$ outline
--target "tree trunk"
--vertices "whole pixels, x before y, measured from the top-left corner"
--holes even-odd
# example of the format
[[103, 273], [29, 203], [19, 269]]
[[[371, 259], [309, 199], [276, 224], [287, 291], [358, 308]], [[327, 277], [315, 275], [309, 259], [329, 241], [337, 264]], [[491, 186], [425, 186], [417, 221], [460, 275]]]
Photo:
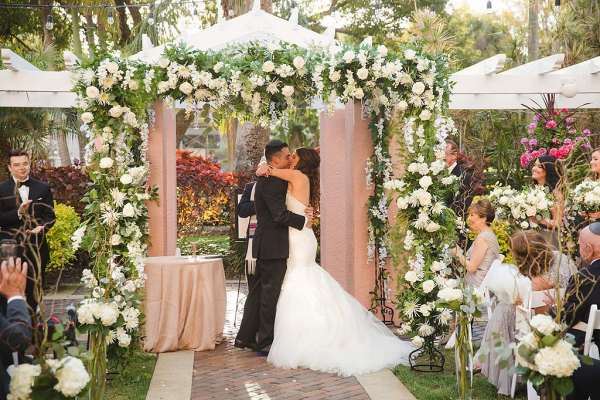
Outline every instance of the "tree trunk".
[[[42, 23], [44, 35], [44, 47], [46, 47], [51, 46], [53, 41], [52, 38], [52, 30], [48, 30], [46, 27], [47, 19], [51, 12], [50, 8], [43, 7], [41, 9]], [[50, 4], [46, 1], [42, 1], [41, 4]]]
[[270, 131], [255, 125], [252, 122], [248, 121], [242, 125], [238, 125], [237, 133], [235, 161], [235, 172], [246, 171], [252, 169], [255, 164], [259, 162], [264, 153], [264, 148], [269, 141]]
[[141, 14], [138, 7], [128, 7], [129, 12], [133, 20], [133, 25], [131, 26], [134, 26], [140, 23], [142, 20]]
[[[0, 181], [3, 181], [9, 178], [10, 176], [7, 166], [7, 159], [4, 155], [4, 157], [0, 157]], [[7, 138], [0, 136], [0, 154], [8, 154], [12, 147]]]
[[[119, 42], [120, 46], [124, 47], [130, 43], [131, 37], [131, 30], [127, 23], [127, 16], [125, 7], [117, 7], [116, 10], [118, 14], [119, 21], [119, 27], [121, 32], [121, 36]], [[115, 0], [115, 5], [119, 6], [123, 6], [125, 4], [123, 0]]]
[[187, 119], [185, 115], [186, 114], [184, 109], [178, 109], [176, 116], [176, 148], [179, 149], [180, 144], [186, 132], [194, 119], [193, 113], [192, 112]]
[[80, 164], [82, 166], [87, 164], [86, 161], [85, 157], [86, 151], [85, 147], [87, 144], [87, 139], [84, 137], [78, 137], [79, 150], [80, 158], [79, 156]]
[[76, 8], [72, 8], [71, 11], [72, 22], [73, 38], [73, 52], [79, 59], [83, 58], [82, 53], [80, 33], [80, 24], [79, 13]]
[[69, 152], [66, 138], [66, 134], [62, 131], [56, 134], [55, 138], [57, 142], [59, 151], [59, 155], [61, 164], [61, 166], [71, 166], [71, 160]]
[[86, 34], [89, 47], [91, 48], [96, 45], [95, 44], [94, 34], [95, 26], [92, 16], [90, 13], [86, 14], [86, 20], [87, 30]]

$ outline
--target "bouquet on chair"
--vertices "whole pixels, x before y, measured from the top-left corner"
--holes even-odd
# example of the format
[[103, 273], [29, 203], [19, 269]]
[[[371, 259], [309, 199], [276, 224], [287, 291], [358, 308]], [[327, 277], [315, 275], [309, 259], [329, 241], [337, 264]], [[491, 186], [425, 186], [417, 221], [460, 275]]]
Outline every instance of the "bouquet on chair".
[[580, 367], [580, 362], [576, 350], [573, 346], [573, 339], [563, 337], [566, 327], [555, 322], [553, 318], [547, 315], [536, 315], [530, 321], [531, 331], [520, 339], [517, 345], [515, 354], [517, 362], [516, 373], [523, 376], [523, 380], [530, 381], [535, 386], [540, 388], [540, 399], [555, 400], [561, 399], [573, 391], [573, 383], [570, 377], [576, 369]]

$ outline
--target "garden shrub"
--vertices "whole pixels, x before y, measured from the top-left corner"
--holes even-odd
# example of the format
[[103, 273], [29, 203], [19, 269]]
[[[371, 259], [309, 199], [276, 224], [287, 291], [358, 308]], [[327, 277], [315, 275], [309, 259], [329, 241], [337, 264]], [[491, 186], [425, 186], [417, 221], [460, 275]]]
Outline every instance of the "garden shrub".
[[32, 178], [49, 184], [52, 189], [54, 199], [57, 203], [67, 205], [73, 207], [76, 212], [80, 214], [83, 212], [85, 205], [81, 200], [85, 195], [91, 180], [88, 175], [84, 172], [80, 166], [74, 165], [75, 166], [55, 167], [44, 167], [38, 170], [31, 170], [31, 176]]
[[56, 220], [54, 226], [48, 232], [46, 236], [50, 252], [50, 260], [45, 268], [47, 272], [62, 268], [75, 258], [75, 253], [72, 247], [71, 241], [71, 237], [80, 224], [80, 217], [75, 211], [73, 207], [62, 204], [57, 204], [55, 200], [54, 209]]

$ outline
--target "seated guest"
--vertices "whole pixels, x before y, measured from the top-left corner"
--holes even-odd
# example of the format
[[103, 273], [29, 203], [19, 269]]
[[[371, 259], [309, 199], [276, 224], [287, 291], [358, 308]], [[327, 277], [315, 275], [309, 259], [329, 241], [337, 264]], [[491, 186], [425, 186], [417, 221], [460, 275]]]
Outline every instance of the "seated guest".
[[10, 377], [7, 371], [8, 363], [6, 360], [11, 360], [11, 352], [24, 352], [29, 346], [31, 342], [32, 334], [30, 314], [26, 303], [24, 299], [27, 276], [27, 263], [21, 264], [21, 258], [10, 258], [7, 267], [7, 262], [3, 261], [0, 267], [0, 293], [7, 301], [6, 315], [0, 314], [0, 398], [5, 398], [9, 391]]
[[488, 199], [484, 198], [472, 204], [468, 209], [468, 215], [467, 220], [471, 229], [477, 232], [477, 237], [465, 255], [461, 254], [458, 246], [451, 250], [453, 254], [458, 257], [460, 264], [464, 266], [466, 270], [465, 279], [466, 284], [479, 288], [488, 270], [494, 261], [500, 259], [500, 250], [498, 241], [495, 234], [489, 225], [495, 219], [495, 209]]
[[[565, 299], [560, 310], [563, 321], [569, 325], [569, 332], [575, 337], [575, 345], [582, 353], [585, 337], [585, 333], [591, 305], [595, 304], [600, 305], [600, 284], [597, 284], [600, 279], [600, 222], [594, 222], [580, 231], [579, 240], [579, 249], [581, 258], [585, 263], [576, 274], [572, 276], [567, 287]], [[600, 330], [594, 330], [593, 342], [600, 346]], [[546, 297], [547, 304], [553, 304], [554, 300]], [[556, 312], [556, 305], [552, 305], [551, 315]]]
[[[576, 267], [572, 260], [567, 256], [549, 247], [545, 239], [539, 232], [532, 230], [520, 231], [513, 234], [510, 239], [511, 253], [521, 274], [530, 278], [533, 291], [549, 291], [549, 293], [556, 292], [549, 289], [562, 288], [566, 288], [569, 279], [575, 271]], [[535, 314], [548, 312], [549, 306], [541, 307], [535, 309]]]

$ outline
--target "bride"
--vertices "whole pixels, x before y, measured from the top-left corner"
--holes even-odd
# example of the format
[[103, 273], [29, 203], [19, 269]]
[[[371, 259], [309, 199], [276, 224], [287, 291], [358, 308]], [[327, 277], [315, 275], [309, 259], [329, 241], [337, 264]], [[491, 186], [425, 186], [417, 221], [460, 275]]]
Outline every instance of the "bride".
[[[399, 364], [408, 365], [408, 354], [416, 348], [410, 343], [401, 341], [380, 321], [367, 310], [353, 297], [345, 291], [335, 279], [315, 262], [317, 242], [312, 230], [306, 227], [301, 230], [289, 229], [289, 257], [287, 263], [287, 270], [277, 305], [273, 343], [266, 361], [287, 369], [303, 367], [318, 371], [334, 373], [344, 376], [377, 371], [386, 367], [393, 367]], [[303, 215], [307, 206], [316, 206], [319, 198], [319, 172], [320, 156], [314, 149], [298, 148], [291, 157], [290, 169], [268, 169], [267, 174], [288, 181], [287, 206], [290, 211]]]

